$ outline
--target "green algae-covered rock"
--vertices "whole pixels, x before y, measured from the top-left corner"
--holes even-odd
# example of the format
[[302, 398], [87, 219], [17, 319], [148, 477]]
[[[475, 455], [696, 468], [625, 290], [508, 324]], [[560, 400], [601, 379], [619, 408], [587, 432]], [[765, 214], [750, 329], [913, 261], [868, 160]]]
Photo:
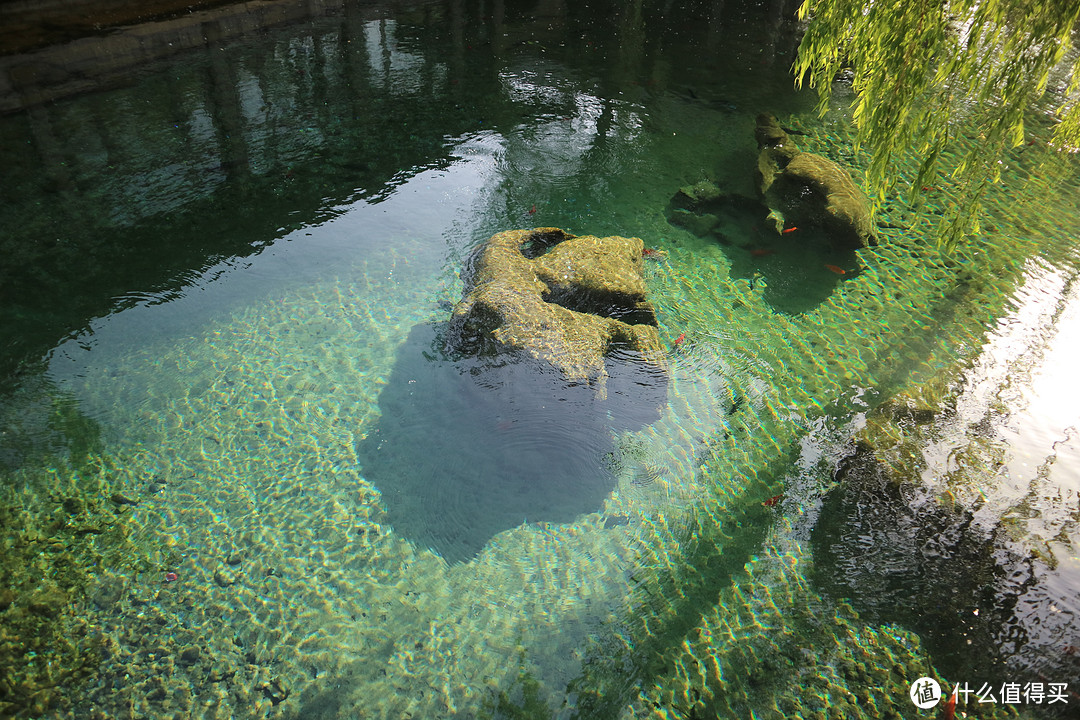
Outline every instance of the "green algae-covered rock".
[[788, 224], [800, 227], [818, 227], [827, 232], [836, 248], [857, 249], [873, 242], [873, 228], [869, 201], [844, 169], [832, 161], [819, 155], [798, 151], [772, 115], [764, 114], [759, 117], [755, 135], [761, 148], [758, 165], [758, 188], [767, 205], [782, 216]]
[[642, 258], [644, 244], [640, 238], [575, 236], [555, 227], [501, 232], [493, 236], [474, 253], [465, 281], [465, 295], [453, 311], [447, 338], [449, 348], [455, 352], [484, 355], [518, 355], [542, 360], [560, 371], [566, 380], [588, 382], [601, 398], [606, 396], [607, 365], [612, 356], [635, 361], [649, 368], [666, 374], [666, 355], [660, 340], [654, 309], [646, 297]]
[[724, 198], [724, 194], [720, 187], [715, 183], [708, 180], [702, 180], [695, 184], [681, 187], [678, 191], [692, 203], [697, 204], [715, 202]]

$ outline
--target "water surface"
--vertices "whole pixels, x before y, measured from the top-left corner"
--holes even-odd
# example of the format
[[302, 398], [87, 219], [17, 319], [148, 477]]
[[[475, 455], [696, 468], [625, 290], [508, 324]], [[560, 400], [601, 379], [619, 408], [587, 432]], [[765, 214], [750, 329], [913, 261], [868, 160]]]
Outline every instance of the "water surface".
[[[708, 230], [672, 222], [680, 188], [705, 180], [752, 199], [755, 116], [768, 110], [797, 132], [798, 145], [861, 171], [843, 109], [817, 119], [812, 96], [794, 92], [788, 70], [798, 28], [782, 6], [432, 2], [385, 7], [354, 3], [167, 57], [123, 76], [122, 86], [34, 105], [0, 118], [4, 174], [2, 336], [4, 499], [64, 540], [48, 557], [107, 549], [113, 535], [85, 530], [96, 512], [124, 527], [125, 558], [82, 569], [63, 619], [107, 641], [84, 681], [50, 697], [52, 717], [84, 717], [88, 703], [120, 717], [609, 717], [808, 717], [834, 709], [851, 717], [917, 716], [905, 689], [920, 674], [952, 682], [1063, 682], [1080, 691], [1075, 615], [1080, 612], [1075, 421], [1043, 388], [1069, 366], [1068, 329], [1075, 320], [1075, 167], [1041, 183], [1041, 144], [1015, 158], [1018, 176], [991, 200], [992, 229], [951, 258], [898, 201], [883, 208], [878, 246], [837, 254], [821, 238], [780, 236], [752, 201], [735, 204]], [[546, 225], [581, 234], [638, 236], [659, 253], [645, 269], [672, 367], [659, 414], [650, 396], [608, 406], [527, 364], [488, 369], [446, 353], [441, 338], [468, 254], [500, 230]], [[39, 565], [6, 569], [20, 588], [50, 573]], [[1056, 708], [1016, 706], [1034, 718]]]

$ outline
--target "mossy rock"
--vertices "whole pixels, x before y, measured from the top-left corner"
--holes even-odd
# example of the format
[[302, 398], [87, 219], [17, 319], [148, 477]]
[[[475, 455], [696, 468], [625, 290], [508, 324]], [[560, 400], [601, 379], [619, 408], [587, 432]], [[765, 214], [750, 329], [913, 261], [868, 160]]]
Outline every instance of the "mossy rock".
[[826, 233], [834, 246], [840, 249], [857, 249], [873, 243], [873, 227], [869, 200], [844, 169], [832, 161], [819, 155], [799, 151], [771, 114], [759, 115], [756, 133], [760, 149], [757, 173], [759, 191], [770, 209], [782, 215], [788, 224], [800, 227], [818, 227]]
[[667, 362], [654, 309], [647, 298], [642, 259], [644, 244], [640, 238], [575, 236], [555, 227], [498, 232], [473, 254], [465, 280], [465, 295], [453, 311], [446, 342], [451, 352], [489, 356], [516, 356], [536, 359], [558, 370], [567, 381], [587, 383], [601, 399], [605, 397], [609, 367], [614, 358], [635, 363], [666, 383]]
[[715, 202], [723, 199], [724, 193], [716, 183], [706, 180], [702, 180], [695, 184], [681, 187], [679, 191], [687, 200], [694, 204], [705, 204]]

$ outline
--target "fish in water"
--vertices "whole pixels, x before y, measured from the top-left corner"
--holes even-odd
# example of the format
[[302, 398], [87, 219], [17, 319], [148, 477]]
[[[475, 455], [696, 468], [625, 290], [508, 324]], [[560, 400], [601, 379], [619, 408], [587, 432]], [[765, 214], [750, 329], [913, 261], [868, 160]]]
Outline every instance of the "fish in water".
[[783, 498], [785, 494], [782, 493], [769, 498], [762, 502], [762, 505], [766, 507], [772, 507], [779, 503]]
[[673, 341], [672, 346], [674, 348], [680, 346], [686, 338], [686, 332], [682, 333]]
[[762, 257], [770, 255], [774, 252], [772, 249], [762, 248], [755, 248], [750, 250], [751, 256], [758, 257]]
[[651, 258], [655, 259], [659, 259], [667, 255], [667, 252], [662, 250], [651, 248], [645, 247], [642, 251], [642, 256]]
[[534, 203], [528, 211], [529, 216], [530, 215], [534, 215], [537, 211], [537, 207]]
[[781, 234], [788, 234], [797, 230], [798, 230], [798, 226], [791, 226], [793, 227], [786, 228], [781, 231]]
[[942, 714], [943, 720], [954, 720], [955, 716], [955, 710], [957, 702], [959, 685], [954, 688], [950, 697], [943, 705], [943, 712]]
[[825, 264], [824, 267], [828, 270], [838, 275], [846, 275], [846, 270], [836, 265], [830, 264]]

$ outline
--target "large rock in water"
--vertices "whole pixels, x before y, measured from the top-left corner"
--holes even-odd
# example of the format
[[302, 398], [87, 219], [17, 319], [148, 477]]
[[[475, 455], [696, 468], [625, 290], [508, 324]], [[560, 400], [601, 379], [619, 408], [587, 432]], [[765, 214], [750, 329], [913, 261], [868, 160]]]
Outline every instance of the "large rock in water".
[[640, 238], [575, 236], [555, 227], [499, 232], [474, 252], [465, 276], [465, 294], [452, 313], [447, 340], [450, 351], [485, 356], [515, 356], [533, 358], [558, 370], [567, 382], [588, 384], [599, 398], [606, 398], [609, 375], [614, 366], [632, 365], [666, 386], [667, 363], [654, 309], [647, 299], [643, 270], [643, 242]]
[[873, 243], [873, 230], [869, 201], [844, 169], [832, 161], [819, 155], [799, 151], [772, 114], [763, 114], [758, 117], [755, 135], [760, 149], [758, 165], [758, 188], [768, 207], [781, 214], [787, 224], [802, 227], [819, 227], [827, 233], [835, 247], [843, 249], [857, 249]]

